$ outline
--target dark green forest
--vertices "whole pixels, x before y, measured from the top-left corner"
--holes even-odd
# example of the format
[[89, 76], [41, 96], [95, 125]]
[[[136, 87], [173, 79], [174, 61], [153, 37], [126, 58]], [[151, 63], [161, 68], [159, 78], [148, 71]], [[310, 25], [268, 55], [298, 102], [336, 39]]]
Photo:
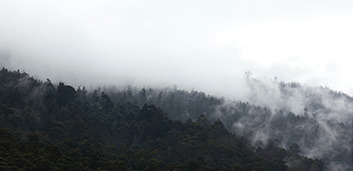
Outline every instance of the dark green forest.
[[[231, 106], [224, 106], [226, 99], [207, 95], [202, 92], [171, 89], [157, 90], [143, 88], [139, 91], [129, 86], [126, 90], [116, 91], [114, 89], [102, 88], [87, 91], [85, 87], [75, 88], [62, 82], [56, 85], [49, 80], [43, 81], [35, 79], [26, 73], [18, 71], [10, 71], [4, 68], [0, 72], [0, 170], [152, 170], [191, 170], [278, 171], [323, 171], [329, 170], [324, 159], [314, 159], [303, 156], [301, 145], [295, 141], [301, 136], [300, 130], [309, 128], [294, 128], [295, 124], [310, 122], [316, 131], [311, 131], [309, 136], [319, 136], [320, 129], [315, 120], [305, 115], [299, 116], [292, 113], [279, 115], [270, 123], [269, 128], [255, 127], [266, 121], [271, 113], [269, 109], [238, 101]], [[251, 116], [257, 113], [253, 120], [263, 118], [258, 122], [252, 122], [254, 129], [237, 131], [233, 123], [240, 120], [245, 116]], [[284, 131], [279, 134], [273, 134], [265, 141], [253, 139], [257, 131], [269, 129]], [[336, 124], [332, 123], [331, 126], [342, 130], [352, 136], [350, 125], [344, 123]], [[336, 160], [342, 160], [347, 163], [351, 161], [350, 156], [352, 151], [342, 151], [342, 155], [336, 156]], [[286, 134], [292, 134], [291, 139], [283, 141]], [[221, 115], [212, 115], [218, 111], [223, 111]], [[290, 132], [286, 127], [294, 127]], [[315, 147], [312, 143], [308, 148]]]

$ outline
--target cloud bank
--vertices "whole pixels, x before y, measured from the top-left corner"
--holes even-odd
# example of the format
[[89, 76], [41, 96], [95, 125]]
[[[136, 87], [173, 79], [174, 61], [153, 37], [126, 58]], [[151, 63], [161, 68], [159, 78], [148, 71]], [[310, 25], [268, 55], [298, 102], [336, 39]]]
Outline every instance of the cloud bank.
[[299, 81], [306, 84], [327, 86], [352, 94], [352, 81], [348, 79], [351, 69], [349, 60], [353, 55], [351, 50], [353, 37], [352, 31], [353, 5], [351, 1], [336, 1], [284, 2], [254, 0], [245, 2], [241, 1], [191, 1], [166, 2], [162, 1], [50, 1], [27, 1], [15, 0], [0, 2], [0, 52], [1, 65], [13, 69], [19, 69], [34, 74], [41, 79], [51, 78], [53, 82], [64, 81], [76, 86], [81, 84], [95, 86], [110, 84], [121, 85], [131, 84], [135, 85], [166, 86], [174, 85], [186, 89], [196, 89], [214, 94], [239, 99], [244, 97], [241, 87], [245, 84], [242, 80], [244, 71], [251, 71], [260, 79], [271, 79], [275, 76], [284, 81]]

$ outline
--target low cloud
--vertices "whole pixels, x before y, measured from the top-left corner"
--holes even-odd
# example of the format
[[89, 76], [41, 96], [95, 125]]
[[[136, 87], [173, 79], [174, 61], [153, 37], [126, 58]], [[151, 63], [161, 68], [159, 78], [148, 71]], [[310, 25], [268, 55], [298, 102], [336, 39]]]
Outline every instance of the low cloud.
[[[3, 65], [11, 69], [19, 69], [33, 74], [42, 79], [51, 78], [53, 82], [65, 81], [77, 86], [81, 84], [108, 85], [106, 84], [123, 85], [130, 84], [155, 86], [162, 85], [175, 85], [189, 90], [193, 88], [219, 95], [224, 95], [234, 99], [239, 99], [245, 97], [238, 92], [232, 93], [222, 90], [233, 89], [234, 92], [244, 84], [241, 80], [244, 71], [252, 71], [260, 78], [270, 79], [276, 76], [283, 81], [297, 81], [332, 87], [350, 93], [350, 84], [348, 80], [350, 69], [347, 60], [351, 54], [351, 42], [344, 41], [353, 36], [351, 26], [347, 24], [353, 18], [351, 2], [333, 1], [308, 3], [304, 2], [262, 2], [258, 1], [246, 2], [237, 1], [207, 2], [203, 1], [183, 2], [162, 2], [118, 1], [114, 2], [104, 1], [98, 3], [93, 1], [30, 2], [18, 0], [0, 2], [0, 9], [4, 15], [0, 16], [1, 27], [0, 32], [0, 53], [8, 52], [10, 57], [0, 58]], [[332, 70], [332, 61], [338, 61]]]

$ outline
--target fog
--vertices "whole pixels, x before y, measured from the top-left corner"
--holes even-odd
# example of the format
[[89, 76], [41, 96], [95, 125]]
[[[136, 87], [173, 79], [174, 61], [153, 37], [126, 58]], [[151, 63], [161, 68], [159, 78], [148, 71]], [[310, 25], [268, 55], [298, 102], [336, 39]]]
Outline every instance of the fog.
[[251, 71], [260, 79], [269, 80], [275, 77], [284, 81], [298, 81], [304, 84], [319, 86], [327, 86], [353, 95], [352, 80], [348, 79], [352, 71], [349, 62], [353, 54], [351, 50], [353, 37], [352, 31], [353, 5], [351, 1], [317, 1], [303, 2], [285, 1], [281, 2], [271, 1], [224, 1], [220, 2], [206, 1], [182, 1], [176, 2], [154, 1], [60, 1], [49, 2], [39, 0], [34, 2], [16, 0], [0, 2], [0, 54], [1, 66], [30, 73], [43, 80], [49, 78], [54, 82], [64, 81], [74, 86], [82, 85], [91, 86], [111, 85], [160, 86], [170, 86], [175, 85], [183, 89], [195, 89], [216, 95], [229, 97], [235, 99], [244, 99], [243, 76], [244, 71]]
[[[242, 1], [179, 1], [175, 2], [163, 1], [78, 1], [37, 1], [5, 0], [0, 2], [0, 67], [26, 72], [41, 80], [51, 79], [53, 83], [64, 82], [75, 87], [82, 85], [91, 90], [100, 87], [125, 87], [130, 84], [136, 87], [160, 88], [176, 86], [181, 89], [202, 91], [220, 97], [225, 97], [230, 100], [239, 100], [248, 102], [253, 105], [269, 108], [271, 114], [255, 136], [255, 140], [265, 140], [272, 136], [282, 136], [270, 129], [270, 122], [280, 116], [278, 111], [290, 112], [303, 117], [305, 107], [309, 115], [319, 127], [319, 138], [315, 140], [315, 148], [303, 146], [303, 152], [310, 157], [320, 157], [327, 154], [335, 154], [337, 143], [349, 147], [350, 140], [341, 136], [345, 130], [330, 127], [326, 121], [347, 123], [352, 120], [353, 107], [349, 95], [353, 95], [353, 86], [351, 61], [353, 54], [353, 1], [346, 0], [310, 1], [262, 1], [258, 0]], [[249, 130], [261, 120], [251, 120], [251, 117], [245, 117], [232, 124], [235, 130]], [[279, 81], [300, 83], [300, 89], [279, 86]], [[307, 134], [314, 130], [307, 124], [295, 126], [295, 130], [308, 130]], [[218, 112], [213, 115], [227, 120], [227, 116], [233, 114]], [[228, 112], [237, 109], [225, 102], [219, 108], [226, 107]], [[338, 96], [333, 96], [331, 89], [345, 93]], [[249, 70], [253, 74], [251, 80], [243, 74]], [[290, 137], [283, 136], [282, 143], [290, 143]], [[297, 142], [304, 143], [305, 137]]]
[[[352, 161], [352, 144], [353, 98], [341, 92], [334, 91], [326, 87], [317, 87], [302, 85], [296, 82], [288, 83], [273, 81], [263, 81], [249, 77], [246, 82], [249, 89], [249, 94], [247, 103], [242, 103], [231, 101], [226, 101], [222, 104], [216, 107], [216, 111], [210, 115], [210, 117], [219, 118], [232, 131], [249, 138], [255, 148], [260, 147], [264, 148], [264, 144], [270, 139], [277, 139], [280, 143], [280, 147], [287, 148], [293, 143], [298, 143], [301, 147], [301, 154], [312, 158], [323, 159], [330, 168], [334, 170], [350, 170], [353, 168]], [[293, 162], [289, 157], [286, 160], [288, 166]]]

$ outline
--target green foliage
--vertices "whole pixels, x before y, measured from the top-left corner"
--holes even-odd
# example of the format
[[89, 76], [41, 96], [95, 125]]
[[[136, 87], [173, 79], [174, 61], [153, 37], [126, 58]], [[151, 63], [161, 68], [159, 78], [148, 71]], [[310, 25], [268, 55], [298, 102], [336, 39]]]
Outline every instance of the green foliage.
[[[61, 82], [56, 88], [49, 80], [43, 83], [18, 72], [9, 72], [3, 69], [0, 73], [0, 94], [0, 141], [0, 170], [142, 170], [244, 170], [248, 171], [257, 170], [283, 170], [295, 168], [305, 168], [301, 170], [322, 170], [327, 169], [322, 161], [305, 158], [296, 154], [300, 151], [292, 145], [289, 152], [282, 148], [277, 140], [269, 141], [263, 148], [253, 149], [249, 142], [249, 137], [245, 136], [239, 137], [227, 130], [228, 126], [219, 119], [209, 119], [207, 113], [211, 113], [213, 106], [219, 104], [222, 100], [207, 96], [203, 93], [193, 91], [189, 95], [202, 100], [194, 101], [186, 99], [186, 104], [182, 104], [181, 100], [187, 92], [181, 90], [165, 98], [161, 91], [156, 99], [148, 98], [148, 94], [154, 91], [142, 89], [137, 96], [133, 94], [130, 87], [127, 92], [118, 95], [101, 93], [96, 91], [90, 95], [84, 88], [76, 90], [72, 87]], [[285, 158], [294, 160], [301, 158], [304, 164], [287, 168], [284, 161]], [[188, 120], [181, 116], [180, 109], [192, 114]], [[166, 114], [163, 110], [148, 102], [165, 106], [170, 114]], [[114, 105], [113, 99], [123, 99]], [[184, 120], [172, 120], [169, 116]], [[245, 112], [247, 105], [243, 105]]]
[[289, 150], [295, 153], [299, 153], [301, 150], [300, 151], [300, 147], [297, 143], [293, 143], [289, 146]]
[[110, 99], [108, 95], [104, 94], [104, 93], [103, 91], [101, 95], [96, 97], [95, 101], [98, 102], [102, 109], [107, 112], [111, 111], [114, 107], [114, 105], [113, 103]]
[[68, 85], [63, 84], [65, 83], [60, 82], [57, 88], [57, 97], [58, 105], [61, 106], [65, 106], [70, 104], [76, 97], [76, 92], [74, 88]]

